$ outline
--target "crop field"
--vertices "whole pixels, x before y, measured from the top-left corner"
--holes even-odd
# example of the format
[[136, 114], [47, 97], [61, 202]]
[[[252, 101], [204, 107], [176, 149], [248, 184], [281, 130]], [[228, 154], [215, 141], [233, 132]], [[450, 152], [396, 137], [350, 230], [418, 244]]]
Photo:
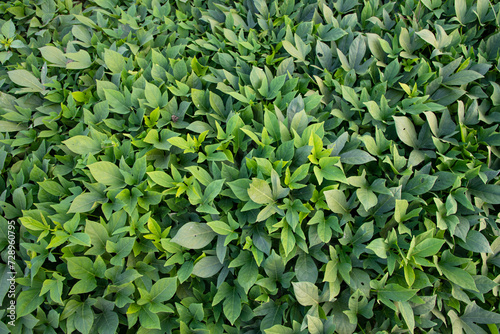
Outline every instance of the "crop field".
[[378, 334], [391, 333], [500, 334], [500, 2], [496, 0], [169, 0], [5, 0], [0, 7], [0, 334], [48, 334], [71, 333], [94, 334], [240, 334]]

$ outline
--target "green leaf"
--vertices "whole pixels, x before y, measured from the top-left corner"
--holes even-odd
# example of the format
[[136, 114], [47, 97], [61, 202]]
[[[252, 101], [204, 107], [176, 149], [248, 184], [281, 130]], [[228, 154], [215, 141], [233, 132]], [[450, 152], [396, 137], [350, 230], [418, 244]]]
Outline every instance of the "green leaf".
[[92, 65], [92, 61], [90, 55], [87, 51], [83, 50], [79, 50], [78, 52], [74, 53], [66, 53], [65, 56], [70, 59], [74, 61], [70, 62], [67, 62], [66, 67], [68, 69], [73, 69], [77, 70], [81, 69], [85, 69], [91, 66]]
[[95, 276], [93, 266], [93, 262], [89, 258], [85, 257], [71, 257], [67, 259], [68, 265], [68, 271], [72, 277], [84, 280], [89, 279], [93, 279]]
[[96, 154], [102, 151], [100, 141], [94, 140], [89, 137], [81, 135], [77, 135], [70, 138], [62, 142], [68, 147], [68, 149], [77, 154], [83, 155], [88, 154]]
[[296, 183], [303, 180], [308, 174], [309, 170], [310, 164], [303, 164], [294, 171], [290, 178], [290, 183]]
[[368, 153], [364, 151], [357, 149], [340, 154], [341, 161], [342, 163], [354, 165], [362, 165], [367, 163], [371, 161], [376, 161], [376, 159]]
[[269, 204], [274, 202], [271, 188], [266, 181], [260, 179], [254, 178], [248, 190], [248, 194], [251, 200], [256, 203], [261, 204]]
[[81, 280], [72, 286], [72, 288], [69, 293], [70, 295], [88, 293], [92, 291], [97, 287], [97, 283], [95, 278], [88, 278], [90, 279]]
[[64, 304], [61, 298], [63, 286], [63, 284], [61, 280], [53, 279], [48, 279], [43, 282], [43, 284], [42, 288], [40, 292], [40, 296], [50, 291], [50, 298], [55, 302], [62, 305]]
[[491, 96], [491, 99], [494, 106], [499, 106], [500, 104], [500, 85], [495, 82], [490, 82], [493, 87], [493, 92]]
[[208, 225], [206, 224], [195, 222], [190, 222], [180, 227], [175, 237], [171, 241], [178, 244], [183, 247], [191, 249], [199, 249], [204, 247], [210, 243], [216, 235]]
[[469, 188], [470, 193], [475, 196], [479, 198], [487, 203], [492, 204], [500, 204], [500, 185], [488, 184], [484, 184], [480, 185], [476, 185], [473, 187]]
[[106, 161], [99, 161], [101, 162], [96, 162], [88, 166], [89, 170], [90, 170], [92, 175], [97, 181], [106, 185], [117, 187], [121, 187], [125, 185], [124, 178], [122, 174], [120, 173], [120, 169], [114, 164], [110, 162]]
[[320, 318], [318, 317], [314, 317], [308, 314], [307, 313], [307, 317], [308, 329], [309, 333], [314, 334], [320, 334], [324, 333], [324, 327], [322, 322]]
[[378, 202], [377, 197], [374, 192], [365, 188], [361, 188], [357, 190], [356, 189], [356, 193], [358, 197], [358, 198], [366, 211], [377, 205]]
[[470, 230], [467, 235], [465, 243], [460, 243], [462, 247], [468, 250], [479, 253], [486, 253], [490, 254], [494, 252], [493, 251], [488, 241], [484, 235], [480, 232], [475, 230]]
[[283, 260], [273, 249], [271, 253], [271, 254], [266, 260], [264, 263], [264, 269], [269, 278], [275, 281], [280, 280], [282, 276], [285, 269], [285, 264], [284, 266]]
[[31, 73], [25, 70], [13, 70], [8, 72], [9, 77], [12, 82], [20, 86], [25, 87], [23, 91], [28, 92], [42, 92], [44, 89], [42, 85], [38, 79]]
[[285, 252], [285, 256], [287, 256], [292, 252], [295, 247], [296, 242], [294, 234], [292, 230], [289, 226], [288, 224], [285, 224], [281, 233], [281, 241]]
[[496, 324], [500, 323], [500, 314], [494, 312], [488, 311], [478, 306], [475, 301], [470, 304], [468, 304], [463, 315], [460, 319], [466, 323], [487, 324]]
[[19, 318], [29, 314], [36, 310], [38, 306], [40, 306], [45, 299], [43, 296], [39, 296], [40, 292], [40, 288], [30, 288], [20, 292], [16, 300], [16, 307], [17, 317]]
[[142, 307], [139, 312], [139, 319], [142, 327], [146, 329], [156, 329], [160, 330], [161, 326], [159, 318], [157, 314], [152, 312], [147, 308], [149, 307]]
[[439, 267], [447, 279], [456, 284], [462, 288], [478, 292], [475, 282], [471, 275], [463, 269], [455, 267], [440, 263]]
[[203, 197], [203, 202], [206, 204], [211, 202], [219, 195], [225, 180], [221, 178], [221, 180], [212, 181], [206, 188]]
[[412, 178], [406, 185], [403, 190], [404, 191], [416, 196], [418, 195], [422, 195], [429, 192], [433, 187], [435, 183], [438, 178], [435, 176], [423, 174], [419, 174]]
[[152, 287], [150, 292], [151, 302], [162, 303], [169, 300], [174, 296], [177, 289], [177, 277], [169, 277], [167, 278], [163, 278], [158, 280]]
[[378, 291], [379, 298], [395, 301], [402, 302], [407, 301], [413, 297], [418, 290], [414, 289], [405, 288], [397, 284], [391, 283], [392, 284], [387, 284], [384, 288]]
[[83, 334], [89, 334], [93, 324], [94, 320], [94, 314], [91, 308], [89, 301], [84, 301], [86, 302], [81, 303], [79, 307], [76, 310], [74, 320], [74, 324], [77, 329]]
[[413, 124], [408, 117], [402, 116], [393, 116], [394, 122], [395, 120], [396, 129], [399, 139], [409, 146], [413, 148], [417, 149], [419, 148], [419, 144], [416, 133], [415, 128]]
[[106, 99], [109, 103], [112, 108], [112, 112], [120, 114], [125, 114], [129, 113], [130, 109], [128, 104], [123, 94], [120, 92], [114, 89], [103, 89]]
[[349, 212], [349, 206], [348, 206], [346, 197], [342, 191], [338, 190], [330, 190], [324, 192], [325, 198], [327, 202], [328, 208], [335, 213], [342, 214], [348, 214]]
[[211, 221], [213, 222], [208, 222], [207, 225], [216, 233], [222, 235], [227, 235], [234, 231], [230, 228], [230, 226], [225, 223], [221, 221]]
[[119, 324], [119, 318], [117, 313], [112, 311], [105, 311], [105, 312], [97, 314], [95, 320], [94, 324], [94, 328], [97, 328], [99, 334], [113, 334], [117, 331]]
[[247, 294], [250, 289], [255, 283], [257, 281], [258, 275], [258, 268], [255, 262], [256, 261], [251, 261], [243, 266], [238, 273], [238, 279], [237, 277], [239, 283], [243, 288]]
[[387, 252], [389, 248], [387, 244], [385, 242], [383, 238], [377, 238], [369, 243], [367, 247], [367, 249], [369, 249], [373, 251], [378, 257], [385, 259], [387, 258]]
[[416, 256], [417, 255], [421, 257], [425, 257], [432, 256], [438, 253], [441, 248], [445, 242], [445, 241], [441, 239], [431, 238], [427, 238], [429, 239], [425, 239], [421, 242], [416, 245], [412, 254], [412, 255]]
[[123, 56], [117, 52], [106, 48], [104, 51], [104, 61], [109, 70], [113, 73], [121, 73], [125, 68], [125, 64], [126, 66], [125, 60]]
[[144, 89], [145, 96], [149, 106], [154, 109], [155, 108], [161, 108], [164, 106], [162, 102], [162, 94], [159, 88], [155, 85], [151, 83], [147, 82], [146, 81], [145, 91]]
[[100, 195], [96, 193], [82, 193], [73, 200], [71, 205], [67, 213], [79, 213], [88, 212], [98, 206], [99, 202], [108, 201]]
[[286, 327], [282, 325], [275, 325], [270, 328], [264, 330], [265, 334], [292, 334], [294, 333], [293, 329]]
[[116, 255], [110, 259], [110, 263], [115, 266], [120, 264], [123, 258], [129, 255], [133, 248], [135, 243], [135, 238], [131, 237], [124, 237], [119, 239], [116, 243], [110, 240], [106, 241], [106, 251], [109, 253], [116, 253]]
[[45, 46], [39, 49], [42, 55], [42, 57], [54, 65], [60, 67], [66, 67], [67, 59], [63, 52], [59, 49], [53, 46]]
[[297, 300], [301, 305], [306, 306], [310, 306], [315, 305], [319, 303], [319, 292], [317, 286], [310, 282], [292, 282], [293, 287], [295, 296]]
[[233, 287], [226, 296], [223, 305], [223, 310], [225, 315], [232, 325], [233, 325], [240, 315], [242, 310], [241, 299], [237, 289]]
[[14, 24], [11, 19], [10, 21], [7, 21], [2, 25], [1, 30], [2, 35], [7, 39], [10, 39], [15, 37], [16, 33], [16, 29]]
[[237, 198], [242, 201], [245, 202], [249, 201], [250, 199], [248, 191], [251, 183], [252, 183], [252, 181], [248, 179], [239, 179], [234, 181], [230, 182], [227, 183]]
[[318, 276], [318, 270], [316, 264], [311, 256], [306, 255], [302, 253], [298, 258], [294, 269], [296, 276], [297, 280], [301, 282], [305, 282], [316, 283]]
[[414, 333], [415, 325], [415, 319], [413, 310], [409, 303], [410, 302], [404, 301], [399, 303], [399, 308], [402, 315], [405, 321], [407, 326], [411, 333]]
[[469, 70], [463, 70], [450, 76], [444, 79], [443, 80], [443, 84], [459, 86], [464, 85], [477, 80], [484, 77], [484, 76], [479, 73], [475, 71]]
[[200, 167], [196, 166], [191, 166], [184, 168], [187, 170], [191, 172], [196, 179], [198, 181], [205, 186], [206, 186], [210, 185], [213, 181], [213, 179], [211, 175], [204, 169]]

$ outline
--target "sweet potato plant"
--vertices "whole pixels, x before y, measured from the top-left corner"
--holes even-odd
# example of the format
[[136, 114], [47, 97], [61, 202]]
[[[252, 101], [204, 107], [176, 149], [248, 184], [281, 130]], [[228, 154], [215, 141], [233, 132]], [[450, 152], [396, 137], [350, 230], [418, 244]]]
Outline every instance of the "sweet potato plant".
[[500, 3], [495, 0], [169, 0], [7, 0], [0, 3], [0, 302], [0, 333], [140, 333], [257, 333], [270, 334], [435, 333], [466, 334], [499, 333], [500, 233]]

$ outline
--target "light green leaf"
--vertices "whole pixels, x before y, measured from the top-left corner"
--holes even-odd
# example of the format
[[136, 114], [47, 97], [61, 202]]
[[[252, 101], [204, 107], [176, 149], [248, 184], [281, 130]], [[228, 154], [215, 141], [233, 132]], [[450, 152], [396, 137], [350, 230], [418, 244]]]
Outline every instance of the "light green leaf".
[[415, 128], [413, 124], [409, 118], [404, 116], [393, 116], [395, 123], [398, 136], [405, 144], [413, 148], [418, 149], [419, 147], [419, 143], [417, 138], [417, 134]]
[[329, 209], [333, 211], [334, 213], [343, 214], [348, 214], [349, 212], [349, 206], [348, 206], [345, 194], [342, 191], [334, 189], [334, 190], [325, 191], [324, 193]]
[[89, 170], [91, 171], [92, 175], [97, 181], [106, 185], [117, 187], [121, 187], [125, 185], [124, 178], [122, 174], [120, 173], [120, 169], [114, 164], [110, 162], [106, 161], [100, 161], [92, 164], [88, 166]]
[[174, 185], [172, 177], [166, 173], [162, 171], [154, 171], [150, 172], [147, 172], [147, 174], [151, 179], [154, 183], [163, 187], [168, 188], [172, 187]]
[[358, 198], [366, 211], [367, 211], [371, 208], [377, 205], [378, 202], [377, 197], [374, 192], [365, 188], [360, 188], [356, 190], [356, 192]]
[[62, 67], [66, 67], [67, 59], [63, 52], [59, 49], [53, 46], [45, 46], [39, 49], [41, 53], [43, 58], [51, 63], [55, 66]]
[[248, 179], [240, 179], [227, 183], [237, 198], [242, 201], [246, 202], [251, 199], [250, 198], [248, 192], [250, 185], [252, 181]]
[[159, 107], [161, 108], [163, 107], [162, 98], [162, 94], [159, 88], [155, 85], [151, 83], [147, 82], [145, 87], [145, 91], [144, 91], [146, 99], [150, 107], [155, 108]]
[[22, 124], [17, 124], [13, 122], [5, 121], [0, 121], [0, 133], [5, 132], [16, 132], [26, 130], [27, 126], [26, 126]]
[[25, 70], [13, 70], [8, 72], [8, 75], [11, 81], [20, 86], [25, 87], [25, 92], [42, 92], [44, 89], [40, 81], [31, 73]]
[[293, 287], [295, 296], [297, 300], [301, 305], [306, 306], [311, 306], [319, 303], [319, 294], [318, 287], [312, 283], [308, 282], [292, 282]]
[[92, 61], [90, 55], [87, 51], [83, 50], [79, 50], [78, 52], [74, 53], [66, 53], [65, 56], [70, 59], [74, 61], [72, 62], [67, 62], [66, 67], [68, 69], [85, 69], [91, 66], [92, 65]]
[[409, 303], [410, 302], [404, 301], [399, 303], [399, 308], [402, 315], [406, 323], [408, 328], [412, 334], [414, 333], [415, 323], [415, 319], [413, 310]]
[[282, 325], [275, 325], [270, 328], [264, 330], [265, 334], [292, 334], [294, 333], [293, 329], [286, 327]]
[[248, 194], [251, 200], [256, 203], [261, 204], [269, 204], [274, 202], [271, 188], [267, 182], [261, 179], [254, 178], [248, 190]]
[[318, 317], [314, 317], [308, 314], [307, 313], [307, 317], [308, 329], [309, 333], [314, 334], [320, 334], [324, 333], [324, 327], [322, 322], [320, 318]]
[[292, 252], [295, 247], [296, 242], [294, 234], [292, 230], [287, 223], [285, 225], [282, 230], [281, 235], [281, 241], [285, 252], [285, 256], [287, 256]]
[[175, 236], [171, 241], [180, 245], [183, 247], [191, 249], [199, 249], [204, 247], [209, 244], [216, 235], [208, 225], [206, 224], [195, 222], [189, 222], [180, 228]]
[[84, 155], [89, 154], [95, 154], [99, 153], [102, 149], [101, 148], [101, 143], [97, 140], [92, 139], [89, 137], [81, 135], [77, 135], [70, 138], [62, 142], [64, 144], [68, 147], [68, 149], [77, 154]]
[[174, 295], [177, 289], [177, 277], [169, 277], [167, 278], [163, 278], [157, 281], [152, 287], [150, 292], [151, 302], [162, 303], [171, 299]]
[[417, 255], [421, 257], [425, 257], [432, 256], [438, 253], [445, 241], [441, 239], [431, 238], [427, 239], [425, 239], [421, 242], [416, 245], [412, 254], [412, 255], [416, 256]]
[[67, 259], [68, 266], [68, 270], [71, 276], [75, 278], [83, 280], [92, 279], [95, 277], [92, 259], [85, 257], [71, 257]]
[[40, 305], [45, 301], [45, 297], [39, 296], [40, 292], [40, 288], [30, 288], [20, 292], [16, 300], [16, 304], [17, 318], [22, 317], [31, 313]]
[[369, 243], [367, 247], [367, 248], [371, 250], [379, 257], [384, 259], [387, 258], [387, 251], [389, 247], [383, 238], [377, 238]]
[[213, 222], [208, 222], [207, 225], [216, 233], [222, 235], [226, 235], [230, 234], [233, 230], [230, 227], [230, 226], [225, 223], [221, 221], [211, 221]]
[[16, 29], [14, 24], [11, 19], [10, 21], [7, 21], [2, 25], [1, 30], [2, 35], [7, 39], [10, 39], [15, 37], [16, 33]]
[[467, 9], [467, 5], [466, 0], [455, 0], [454, 4], [456, 16], [458, 19], [460, 23], [464, 24], [466, 23], [465, 20]]
[[69, 213], [79, 213], [88, 212], [98, 206], [98, 202], [107, 201], [107, 199], [96, 193], [83, 193], [74, 198], [68, 212]]
[[125, 58], [119, 53], [110, 49], [106, 48], [104, 51], [104, 61], [109, 70], [113, 73], [121, 73], [125, 68], [126, 63], [125, 62]]

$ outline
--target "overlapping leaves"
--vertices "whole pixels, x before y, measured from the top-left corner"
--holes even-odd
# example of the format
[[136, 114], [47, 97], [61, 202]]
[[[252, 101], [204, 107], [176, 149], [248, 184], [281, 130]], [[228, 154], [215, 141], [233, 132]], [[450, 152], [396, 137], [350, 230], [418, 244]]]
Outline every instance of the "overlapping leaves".
[[[33, 3], [8, 1], [0, 6], [0, 63], [0, 204], [2, 212], [2, 256], [8, 258], [7, 220], [17, 220], [17, 326], [8, 326], [4, 311], [1, 331], [109, 333], [127, 331], [148, 332], [282, 333], [427, 332], [478, 333], [497, 330], [500, 242], [498, 238], [499, 170], [499, 46], [500, 4], [489, 1], [290, 1], [143, 1], [93, 0], [80, 2], [44, 0]], [[0, 289], [4, 307], [9, 304], [5, 289]]]

